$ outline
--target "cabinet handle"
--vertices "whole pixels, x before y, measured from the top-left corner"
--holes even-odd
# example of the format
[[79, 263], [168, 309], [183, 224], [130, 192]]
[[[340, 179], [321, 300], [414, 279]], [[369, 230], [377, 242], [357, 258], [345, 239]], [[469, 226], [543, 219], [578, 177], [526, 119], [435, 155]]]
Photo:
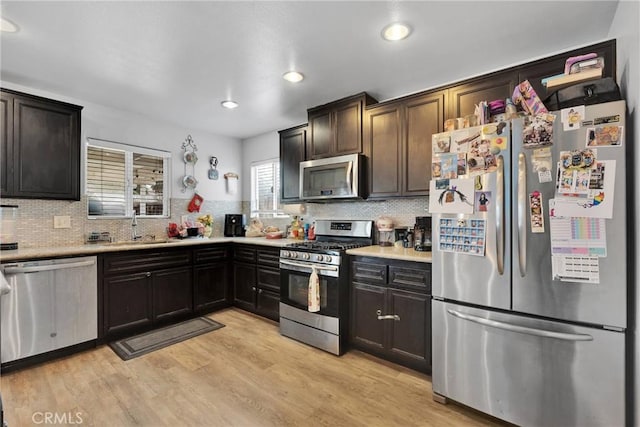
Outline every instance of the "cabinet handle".
[[398, 315], [392, 314], [394, 315], [383, 315], [381, 314], [381, 310], [377, 310], [376, 312], [378, 321], [379, 320], [391, 320], [400, 321], [400, 316]]
[[145, 276], [146, 274], [146, 277], [150, 277], [151, 276], [151, 272], [146, 272]]
[[256, 287], [252, 287], [252, 290], [255, 291], [258, 289]]
[[258, 293], [261, 294], [263, 293], [263, 289], [258, 289]]

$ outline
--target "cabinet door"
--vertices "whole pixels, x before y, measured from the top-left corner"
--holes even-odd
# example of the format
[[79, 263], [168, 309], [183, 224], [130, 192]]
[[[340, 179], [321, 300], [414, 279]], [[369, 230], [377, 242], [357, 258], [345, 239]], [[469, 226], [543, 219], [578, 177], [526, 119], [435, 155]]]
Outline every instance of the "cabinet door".
[[16, 197], [80, 200], [80, 111], [60, 104], [16, 96], [13, 104], [14, 134], [14, 193]]
[[279, 310], [280, 294], [275, 292], [270, 291], [265, 289], [259, 288], [257, 292], [256, 309], [258, 314], [276, 321], [279, 321]]
[[266, 289], [279, 294], [280, 290], [280, 270], [276, 268], [269, 268], [258, 266], [257, 269], [257, 288]]
[[105, 335], [114, 335], [126, 332], [131, 332], [150, 327], [153, 321], [150, 273], [138, 273], [104, 278], [104, 293], [105, 303], [104, 321]]
[[308, 159], [314, 159], [332, 156], [334, 151], [334, 142], [333, 115], [332, 110], [323, 110], [309, 115], [309, 131], [310, 131]]
[[408, 196], [420, 196], [429, 194], [429, 182], [431, 178], [431, 168], [432, 154], [431, 145], [432, 135], [443, 131], [444, 115], [444, 107], [445, 91], [427, 94], [406, 101], [404, 124], [405, 140], [403, 185], [402, 194]]
[[200, 312], [212, 311], [219, 308], [225, 307], [230, 304], [229, 287], [229, 272], [230, 268], [228, 262], [223, 261], [221, 262], [214, 262], [207, 265], [197, 266], [194, 269], [194, 309]]
[[337, 105], [335, 112], [335, 155], [342, 155], [358, 153], [362, 153], [362, 103], [359, 99], [348, 103]]
[[482, 101], [491, 101], [511, 97], [517, 81], [517, 71], [506, 71], [492, 74], [465, 84], [449, 89], [449, 97], [448, 118], [452, 118], [463, 117], [467, 115], [474, 114], [475, 105]]
[[13, 120], [12, 97], [4, 92], [0, 92], [0, 122], [3, 124], [0, 127], [0, 194], [3, 197], [12, 197], [14, 164], [13, 163]]
[[256, 265], [234, 262], [234, 303], [241, 308], [251, 311], [255, 311], [256, 279]]
[[[369, 198], [396, 196], [401, 196], [401, 164], [402, 156], [401, 123], [402, 118], [400, 104], [395, 103], [369, 109], [365, 112], [365, 139], [368, 145], [369, 163]], [[424, 169], [428, 169], [425, 164]]]
[[388, 350], [393, 358], [408, 366], [424, 371], [430, 369], [431, 357], [430, 345], [431, 341], [431, 308], [429, 296], [422, 294], [389, 288], [386, 310], [386, 314], [398, 316], [396, 320], [386, 320], [389, 333]]
[[294, 202], [299, 200], [299, 180], [300, 176], [299, 171], [299, 163], [305, 160], [306, 152], [306, 143], [307, 125], [302, 127], [298, 127], [280, 132], [280, 164], [281, 202]]
[[185, 317], [193, 311], [192, 276], [192, 272], [190, 267], [185, 267], [152, 272], [153, 292], [153, 317], [155, 322], [158, 323], [169, 321], [175, 318]]
[[377, 318], [379, 309], [382, 312], [385, 308], [385, 288], [377, 286], [369, 285], [356, 282], [352, 284], [351, 337], [351, 342], [355, 345], [376, 352], [380, 352], [384, 350], [384, 323]]

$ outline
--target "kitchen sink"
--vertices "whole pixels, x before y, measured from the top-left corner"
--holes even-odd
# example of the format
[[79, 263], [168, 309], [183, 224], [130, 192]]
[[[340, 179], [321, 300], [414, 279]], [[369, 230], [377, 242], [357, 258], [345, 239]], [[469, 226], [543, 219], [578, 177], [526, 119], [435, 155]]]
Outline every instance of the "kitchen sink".
[[142, 245], [146, 245], [165, 244], [178, 242], [180, 240], [170, 239], [158, 239], [152, 240], [149, 239], [145, 240], [140, 240], [132, 241], [134, 240], [125, 241], [121, 241], [106, 243], [106, 245], [111, 246], [123, 246]]

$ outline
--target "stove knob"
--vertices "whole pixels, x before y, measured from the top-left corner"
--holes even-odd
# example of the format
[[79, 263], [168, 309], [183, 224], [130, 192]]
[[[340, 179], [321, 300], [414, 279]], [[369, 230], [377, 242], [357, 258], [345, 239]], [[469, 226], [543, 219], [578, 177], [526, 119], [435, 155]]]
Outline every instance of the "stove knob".
[[302, 259], [307, 260], [311, 259], [310, 258], [310, 255], [308, 253], [304, 253], [301, 255]]
[[290, 252], [290, 258], [296, 258], [298, 257], [298, 253], [296, 252]]
[[317, 262], [318, 261], [322, 261], [324, 257], [322, 256], [324, 255], [318, 254], [315, 257]]
[[332, 261], [332, 257], [328, 255], [324, 256], [324, 261], [328, 263], [330, 263]]
[[289, 253], [288, 251], [284, 251], [284, 249], [281, 253], [281, 255], [284, 259], [285, 258], [289, 257]]

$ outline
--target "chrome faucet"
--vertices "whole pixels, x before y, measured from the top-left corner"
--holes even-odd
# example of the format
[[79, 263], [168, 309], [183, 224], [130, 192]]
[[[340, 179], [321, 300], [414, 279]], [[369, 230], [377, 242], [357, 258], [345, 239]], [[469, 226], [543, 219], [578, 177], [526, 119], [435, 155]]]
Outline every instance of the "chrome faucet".
[[137, 221], [136, 212], [137, 211], [133, 210], [132, 221], [131, 225], [132, 231], [132, 240], [134, 241], [142, 238], [142, 236], [137, 235]]

